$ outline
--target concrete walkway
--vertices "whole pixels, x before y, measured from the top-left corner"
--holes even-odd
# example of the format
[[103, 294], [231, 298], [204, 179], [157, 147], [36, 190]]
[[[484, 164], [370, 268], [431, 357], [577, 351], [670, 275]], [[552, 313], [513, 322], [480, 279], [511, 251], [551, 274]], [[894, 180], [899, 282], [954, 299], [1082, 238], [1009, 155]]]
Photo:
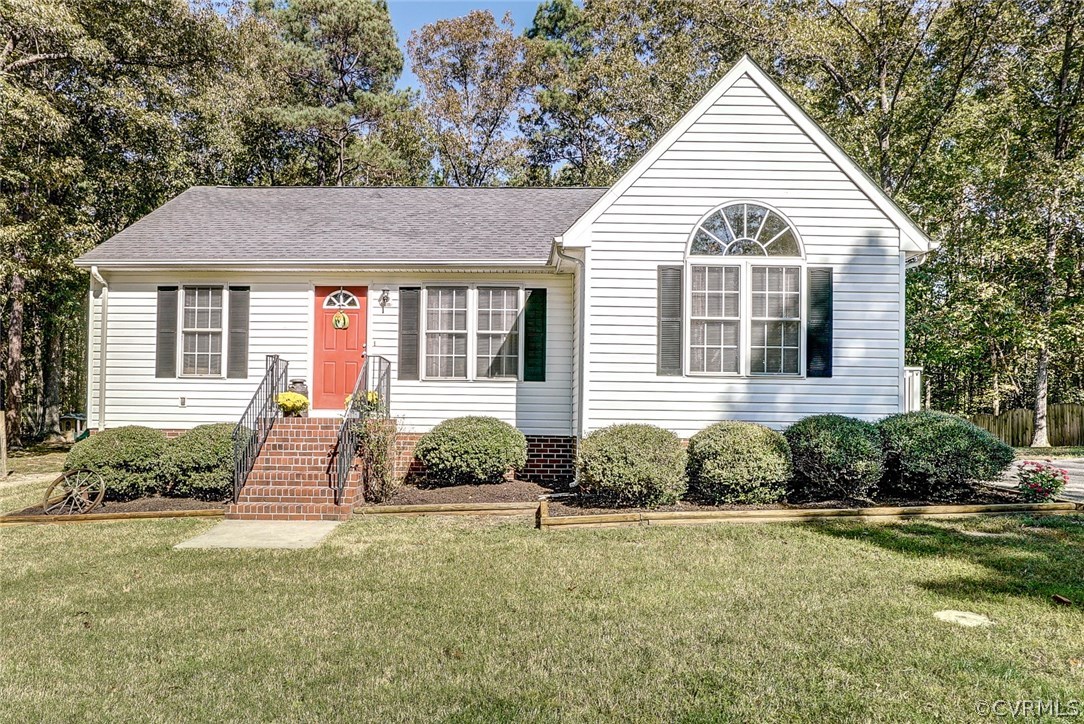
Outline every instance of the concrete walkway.
[[223, 520], [213, 528], [204, 533], [175, 545], [175, 549], [198, 548], [245, 548], [268, 549], [294, 549], [311, 548], [319, 545], [340, 523], [336, 521], [262, 521]]
[[[1039, 462], [1047, 462], [1056, 467], [1064, 469], [1069, 472], [1069, 482], [1062, 494], [1064, 498], [1079, 502], [1084, 502], [1084, 458], [1068, 459], [1055, 459], [1048, 461], [1040, 457], [1030, 459]], [[1019, 463], [1024, 461], [1016, 461], [1006, 473], [1001, 482], [1005, 487], [1015, 487], [1017, 482], [1016, 473]]]

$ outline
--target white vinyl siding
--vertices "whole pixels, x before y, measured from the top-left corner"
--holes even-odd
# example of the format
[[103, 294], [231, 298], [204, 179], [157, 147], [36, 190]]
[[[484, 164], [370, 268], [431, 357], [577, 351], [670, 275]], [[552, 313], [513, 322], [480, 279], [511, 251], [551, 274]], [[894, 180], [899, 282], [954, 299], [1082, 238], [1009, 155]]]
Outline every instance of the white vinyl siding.
[[[470, 415], [494, 416], [517, 427], [527, 435], [573, 435], [572, 405], [573, 325], [573, 274], [548, 274], [462, 275], [398, 275], [385, 277], [370, 284], [370, 324], [368, 338], [370, 353], [390, 358], [393, 367], [392, 414], [400, 421], [400, 429], [410, 432], [425, 432], [446, 418]], [[472, 380], [399, 380], [397, 376], [399, 287], [426, 286], [430, 284], [453, 285], [452, 278], [457, 278], [459, 284], [479, 287], [522, 285], [523, 289], [547, 288], [547, 357], [545, 382], [480, 377]], [[382, 288], [389, 289], [389, 305], [382, 311], [376, 302]]]
[[[392, 413], [404, 431], [423, 432], [447, 418], [469, 415], [493, 415], [532, 435], [571, 435], [572, 321], [572, 274], [324, 274], [233, 274], [215, 282], [250, 286], [249, 378], [155, 378], [155, 307], [158, 285], [207, 285], [196, 271], [183, 274], [111, 274], [108, 328], [106, 426], [140, 425], [166, 429], [183, 429], [210, 422], [235, 422], [243, 412], [264, 373], [265, 354], [278, 354], [289, 363], [289, 378], [306, 380], [312, 386], [311, 360], [315, 286], [368, 286], [367, 351], [392, 361]], [[547, 368], [544, 383], [504, 379], [398, 381], [398, 290], [400, 286], [485, 286], [487, 281], [493, 287], [547, 288]], [[91, 300], [90, 383], [91, 421], [96, 425], [97, 380], [100, 319], [98, 299]], [[339, 410], [314, 410], [313, 415], [338, 415]], [[383, 290], [388, 290], [388, 304], [382, 309], [379, 300]]]
[[[872, 420], [899, 411], [902, 367], [902, 283], [899, 230], [841, 170], [747, 75], [735, 83], [685, 134], [667, 148], [591, 226], [586, 242], [589, 248], [585, 409], [588, 432], [611, 424], [648, 421], [687, 437], [724, 418], [748, 420], [780, 428], [810, 414], [833, 412]], [[832, 379], [783, 376], [656, 375], [657, 275], [658, 265], [684, 265], [690, 236], [699, 221], [713, 208], [737, 200], [761, 201], [781, 211], [801, 234], [805, 253], [803, 267], [831, 266], [834, 271], [834, 366]], [[742, 344], [742, 356], [749, 354], [749, 339]]]
[[[156, 297], [158, 285], [208, 286], [194, 274], [178, 275], [140, 275], [116, 273], [109, 275], [109, 292], [105, 422], [107, 426], [140, 425], [166, 429], [181, 429], [212, 422], [237, 422], [265, 372], [265, 355], [278, 354], [289, 363], [289, 377], [310, 379], [308, 368], [311, 351], [310, 329], [313, 312], [311, 287], [307, 282], [281, 279], [256, 280], [250, 277], [233, 277], [228, 282], [250, 286], [249, 360], [247, 379], [228, 379], [221, 377], [193, 377], [155, 378]], [[97, 363], [90, 368], [93, 391], [96, 395]], [[220, 278], [216, 277], [215, 287], [221, 289]], [[99, 343], [92, 340], [95, 350]]]

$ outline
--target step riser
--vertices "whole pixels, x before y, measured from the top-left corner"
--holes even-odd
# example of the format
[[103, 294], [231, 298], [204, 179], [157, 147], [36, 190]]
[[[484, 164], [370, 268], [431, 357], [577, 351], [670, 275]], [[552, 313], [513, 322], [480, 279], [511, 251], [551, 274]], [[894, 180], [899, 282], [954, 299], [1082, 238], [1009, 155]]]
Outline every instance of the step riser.
[[[325, 495], [315, 496], [303, 494], [299, 495], [268, 493], [241, 494], [238, 499], [238, 505], [251, 504], [275, 504], [279, 503], [302, 504], [334, 505], [334, 491], [328, 490]], [[344, 491], [343, 500], [352, 500], [355, 496], [354, 491]]]
[[357, 470], [351, 472], [350, 482], [343, 492], [342, 505], [334, 505], [335, 490], [330, 486], [337, 473], [333, 468], [329, 476], [328, 466], [340, 426], [340, 421], [331, 419], [285, 418], [276, 420], [238, 497], [238, 502], [227, 507], [226, 518], [241, 520], [345, 520], [351, 517], [353, 505], [359, 494]]

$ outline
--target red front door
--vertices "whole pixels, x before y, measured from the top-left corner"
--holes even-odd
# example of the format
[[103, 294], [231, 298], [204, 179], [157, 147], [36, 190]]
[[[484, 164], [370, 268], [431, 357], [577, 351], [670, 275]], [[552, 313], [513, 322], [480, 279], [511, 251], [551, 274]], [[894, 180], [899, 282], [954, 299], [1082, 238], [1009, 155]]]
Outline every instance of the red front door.
[[343, 410], [347, 396], [351, 393], [363, 363], [366, 339], [366, 323], [367, 287], [315, 287], [315, 322], [312, 395], [312, 408]]

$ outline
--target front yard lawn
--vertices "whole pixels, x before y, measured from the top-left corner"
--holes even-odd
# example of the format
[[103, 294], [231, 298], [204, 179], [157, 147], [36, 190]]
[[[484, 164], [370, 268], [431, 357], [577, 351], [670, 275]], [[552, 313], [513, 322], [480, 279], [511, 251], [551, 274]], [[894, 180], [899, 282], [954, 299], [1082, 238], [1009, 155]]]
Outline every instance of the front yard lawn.
[[[172, 545], [210, 527], [206, 521], [178, 520], [0, 528], [0, 720], [367, 720], [478, 720], [973, 721], [980, 700], [1080, 699], [1084, 678], [1084, 518], [1014, 518], [873, 525], [854, 523], [686, 527], [539, 532], [524, 524], [441, 518], [354, 520], [341, 526], [321, 548], [301, 551], [172, 550]], [[933, 618], [942, 609], [972, 610], [996, 621], [990, 628], [962, 628]], [[1075, 605], [1054, 603], [1055, 593]]]
[[1017, 459], [1029, 459], [1033, 460], [1075, 458], [1084, 458], [1084, 446], [1064, 446], [1062, 447], [1019, 447], [1015, 448]]

